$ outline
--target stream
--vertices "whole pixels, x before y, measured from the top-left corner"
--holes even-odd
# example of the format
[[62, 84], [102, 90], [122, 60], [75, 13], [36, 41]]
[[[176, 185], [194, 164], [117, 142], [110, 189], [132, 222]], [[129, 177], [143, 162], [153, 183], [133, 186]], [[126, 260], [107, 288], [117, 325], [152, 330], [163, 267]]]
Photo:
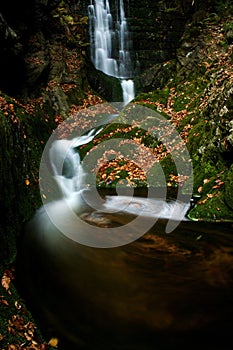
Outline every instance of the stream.
[[[182, 200], [164, 198], [164, 188], [150, 188], [148, 197], [148, 189], [136, 189], [120, 187], [116, 189], [98, 189], [88, 182], [89, 174], [85, 172], [77, 150], [97, 137], [102, 127], [98, 126], [87, 133], [70, 139], [52, 139], [45, 148], [40, 170], [42, 189], [49, 181], [50, 189], [43, 205], [26, 226], [19, 250], [17, 269], [17, 279], [18, 287], [44, 335], [48, 339], [56, 336], [59, 340], [59, 349], [112, 350], [167, 350], [171, 348], [180, 349], [227, 350], [233, 347], [232, 328], [233, 304], [233, 248], [232, 223], [209, 223], [188, 221], [186, 214], [190, 206], [190, 195], [183, 196]], [[45, 165], [50, 165], [52, 175], [43, 172]], [[169, 234], [167, 227], [173, 227]], [[55, 195], [51, 189], [56, 188]]]
[[[96, 350], [115, 349], [158, 350], [179, 349], [227, 350], [232, 348], [233, 284], [233, 247], [232, 224], [195, 222], [184, 221], [170, 234], [165, 233], [167, 219], [160, 219], [143, 237], [129, 244], [114, 248], [94, 248], [82, 245], [68, 238], [53, 226], [44, 212], [40, 212], [40, 221], [35, 217], [27, 227], [21, 246], [17, 270], [19, 287], [30, 309], [47, 339], [54, 337], [59, 338], [59, 349], [81, 349]], [[92, 223], [102, 228], [110, 221], [117, 227], [133, 219], [130, 214], [98, 216]]]
[[[133, 189], [119, 186], [115, 192], [111, 189], [97, 189], [90, 179], [91, 172], [86, 169], [80, 155], [80, 149], [94, 140], [105, 126], [118, 116], [111, 114], [102, 121], [75, 136], [64, 138], [52, 135], [45, 148], [40, 171], [42, 200], [44, 204], [26, 226], [20, 246], [17, 265], [17, 285], [46, 339], [57, 337], [59, 341], [58, 348], [62, 350], [159, 350], [178, 349], [229, 350], [233, 348], [232, 326], [233, 312], [233, 223], [218, 223], [192, 222], [187, 219], [191, 195], [180, 196], [178, 189], [178, 199], [167, 198], [167, 191], [161, 187], [152, 186], [148, 189]], [[130, 55], [130, 38], [122, 0], [116, 2], [119, 8], [115, 32], [108, 0], [104, 1], [99, 0], [89, 4], [91, 47], [91, 58], [97, 69], [120, 79], [124, 98], [124, 106], [134, 98], [133, 76]], [[43, 192], [47, 185], [50, 191]]]

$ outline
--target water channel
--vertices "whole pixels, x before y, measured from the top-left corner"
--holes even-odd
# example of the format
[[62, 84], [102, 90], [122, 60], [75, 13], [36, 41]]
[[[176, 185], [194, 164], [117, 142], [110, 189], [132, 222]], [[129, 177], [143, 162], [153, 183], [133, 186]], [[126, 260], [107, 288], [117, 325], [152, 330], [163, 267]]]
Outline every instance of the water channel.
[[[79, 147], [92, 141], [104, 126], [99, 126], [80, 136], [67, 139], [58, 139], [49, 145], [49, 153], [53, 180], [59, 190], [60, 194], [37, 211], [34, 217], [26, 227], [21, 244], [18, 262], [18, 281], [19, 287], [47, 339], [56, 336], [59, 340], [59, 349], [96, 350], [155, 350], [182, 349], [228, 350], [233, 348], [232, 328], [233, 310], [233, 248], [232, 223], [210, 223], [189, 221], [185, 215], [189, 207], [189, 201], [178, 202], [168, 199], [161, 199], [156, 188], [150, 196], [149, 202], [145, 199], [148, 195], [147, 190], [135, 190], [129, 204], [127, 191], [113, 196], [111, 190], [98, 190], [100, 196], [99, 208], [93, 210], [96, 194], [92, 187], [83, 189], [83, 182], [86, 177], [78, 151]], [[104, 1], [99, 0], [89, 5], [90, 33], [93, 42], [91, 56], [97, 68], [120, 79], [125, 93], [125, 105], [133, 98], [133, 84], [128, 42], [129, 34], [125, 17], [123, 0], [119, 1], [119, 13], [116, 25], [117, 32], [113, 31], [113, 23], [108, 0]], [[93, 244], [81, 244], [91, 232], [100, 232], [101, 240], [99, 245], [95, 243], [100, 239], [98, 233]], [[122, 233], [119, 239], [111, 244], [107, 237], [111, 234], [111, 228]], [[175, 222], [179, 219], [172, 232], [168, 234], [166, 228], [169, 221]], [[149, 228], [135, 238], [135, 233], [145, 226], [150, 222]], [[63, 231], [60, 226], [73, 228], [71, 236]], [[81, 218], [85, 225], [76, 222], [70, 211]], [[84, 240], [73, 239], [74, 232]], [[140, 214], [140, 223], [134, 219]], [[118, 53], [114, 59], [113, 51]]]

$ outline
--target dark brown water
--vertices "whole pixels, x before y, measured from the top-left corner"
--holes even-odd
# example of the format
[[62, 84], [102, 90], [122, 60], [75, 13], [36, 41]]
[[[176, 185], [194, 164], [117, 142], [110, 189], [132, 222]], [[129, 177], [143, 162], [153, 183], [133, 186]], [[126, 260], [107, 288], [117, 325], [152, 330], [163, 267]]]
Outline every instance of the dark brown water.
[[[60, 349], [111, 350], [124, 350], [213, 349], [229, 350], [233, 348], [233, 229], [232, 224], [220, 223], [182, 222], [176, 230], [169, 234], [165, 233], [166, 220], [159, 220], [149, 232], [137, 241], [121, 247], [108, 249], [94, 248], [81, 245], [69, 239], [44, 222], [44, 228], [30, 224], [24, 237], [19, 258], [18, 271], [18, 281], [21, 291], [47, 338], [58, 337], [60, 341]], [[130, 215], [107, 215], [100, 220], [99, 215], [93, 224], [100, 226], [110, 221], [115, 225], [120, 225], [130, 220]]]

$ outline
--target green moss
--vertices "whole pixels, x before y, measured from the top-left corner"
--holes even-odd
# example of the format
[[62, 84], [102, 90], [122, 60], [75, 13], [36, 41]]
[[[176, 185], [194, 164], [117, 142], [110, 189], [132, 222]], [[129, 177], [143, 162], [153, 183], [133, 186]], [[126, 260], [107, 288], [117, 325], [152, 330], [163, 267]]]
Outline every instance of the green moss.
[[[170, 88], [166, 87], [162, 88], [164, 89], [157, 89], [154, 91], [153, 91], [146, 93], [140, 93], [139, 96], [138, 94], [134, 100], [135, 101], [149, 100], [152, 102], [156, 102], [160, 101], [160, 103], [166, 105], [170, 94]], [[148, 106], [149, 108], [149, 105]]]
[[39, 108], [35, 116], [31, 116], [18, 104], [7, 96], [2, 94], [3, 102], [8, 113], [7, 115], [0, 111], [0, 136], [2, 145], [0, 153], [0, 184], [1, 192], [0, 205], [1, 211], [8, 214], [1, 217], [0, 234], [0, 260], [6, 262], [12, 262], [15, 258], [17, 250], [17, 240], [20, 235], [23, 224], [31, 218], [34, 212], [41, 204], [41, 200], [39, 188], [39, 168], [43, 147], [52, 132], [52, 128], [55, 124], [46, 117]]
[[76, 87], [71, 89], [66, 93], [66, 95], [68, 104], [70, 105], [74, 104], [75, 105], [82, 105], [83, 103], [84, 98], [86, 97], [84, 93], [80, 88]]
[[199, 201], [199, 202], [189, 213], [188, 217], [192, 220], [214, 221], [222, 221], [227, 220], [232, 221], [233, 219], [233, 212], [226, 204], [224, 198], [224, 194], [223, 192], [219, 192], [212, 198], [208, 198], [205, 203], [201, 203], [204, 201]]
[[162, 166], [163, 172], [167, 183], [168, 182], [170, 181], [170, 174], [177, 175], [177, 171], [176, 166], [173, 160], [171, 155], [169, 154], [167, 157], [163, 158], [160, 162], [161, 168]]
[[87, 152], [91, 150], [94, 145], [96, 145], [96, 139], [98, 139], [100, 143], [112, 138], [121, 139], [131, 139], [138, 138], [136, 139], [142, 138], [142, 139], [141, 143], [148, 147], [152, 148], [157, 146], [158, 142], [158, 141], [145, 130], [143, 128], [137, 127], [131, 127], [131, 125], [123, 123], [112, 123], [104, 127], [104, 128], [97, 136], [94, 140], [86, 145], [83, 146], [78, 150], [80, 155], [81, 159], [83, 159]]
[[232, 209], [233, 209], [233, 165], [231, 165], [230, 169], [227, 174], [226, 176], [225, 191], [225, 200], [228, 206]]

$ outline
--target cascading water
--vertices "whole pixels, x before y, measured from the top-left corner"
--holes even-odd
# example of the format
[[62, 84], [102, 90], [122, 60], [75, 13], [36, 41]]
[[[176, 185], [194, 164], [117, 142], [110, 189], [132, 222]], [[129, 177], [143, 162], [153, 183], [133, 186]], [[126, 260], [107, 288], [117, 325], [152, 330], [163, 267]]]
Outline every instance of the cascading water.
[[93, 5], [92, 0], [91, 3], [88, 7], [90, 40], [90, 47], [91, 59], [97, 70], [100, 70], [106, 74], [120, 79], [122, 88], [124, 104], [130, 102], [134, 97], [134, 82], [130, 79], [133, 75], [130, 51], [131, 42], [125, 15], [123, 0], [116, 0], [116, 7], [117, 11], [116, 20], [114, 22], [110, 10], [109, 0], [96, 0]]
[[[76, 220], [76, 216], [88, 213], [89, 209], [82, 197], [84, 190], [82, 184], [85, 177], [76, 148], [92, 141], [100, 129], [96, 128], [89, 133], [70, 139], [55, 138], [46, 150], [56, 183], [63, 194], [60, 198], [50, 201], [37, 211], [36, 215], [27, 225], [25, 234], [22, 238], [17, 269], [22, 293], [31, 306], [34, 314], [41, 323], [41, 327], [49, 339], [55, 336], [61, 343], [58, 347], [65, 350], [76, 349], [126, 350], [159, 349], [169, 350], [172, 343], [175, 348], [184, 349], [195, 340], [194, 346], [188, 349], [196, 350], [200, 344], [204, 344], [207, 350], [211, 340], [211, 349], [221, 349], [222, 338], [232, 345], [231, 333], [232, 321], [232, 251], [233, 247], [232, 226], [224, 227], [219, 222], [207, 227], [201, 223], [184, 223], [171, 235], [165, 234], [163, 220], [139, 240], [131, 241], [137, 231], [144, 227], [151, 218], [153, 223], [155, 217], [177, 219], [188, 210], [188, 204], [181, 203], [177, 206], [174, 202], [168, 203], [161, 200], [122, 196], [107, 197], [99, 206], [100, 212], [95, 211], [88, 216], [81, 216], [90, 220], [88, 225]], [[122, 243], [132, 242], [119, 247], [113, 244], [114, 249], [97, 249], [82, 243], [93, 231], [96, 243], [120, 243], [117, 235], [123, 226]], [[82, 241], [71, 239], [67, 231], [61, 231], [63, 227], [74, 232]], [[142, 218], [127, 229], [127, 225], [132, 223], [132, 215], [140, 215], [144, 213]], [[216, 339], [211, 338], [217, 333], [221, 343], [214, 347]], [[114, 227], [109, 226], [109, 218]], [[44, 172], [40, 172], [42, 181]], [[109, 210], [110, 216], [106, 216]], [[107, 247], [103, 244], [101, 248]]]
[[[106, 110], [102, 105], [101, 114], [106, 122], [101, 123], [98, 114], [96, 124], [93, 120], [93, 110], [89, 110], [92, 128], [83, 130], [72, 138], [76, 122], [72, 117], [63, 130], [73, 132], [64, 140], [65, 134], [54, 131], [47, 143], [42, 158], [40, 172], [41, 189], [48, 188], [41, 196], [47, 201], [36, 213], [25, 229], [18, 258], [18, 279], [25, 297], [29, 301], [45, 332], [49, 332], [48, 339], [55, 336], [61, 340], [61, 349], [141, 350], [170, 349], [172, 344], [174, 348], [196, 350], [200, 345], [206, 348], [219, 349], [223, 346], [222, 339], [227, 339], [229, 344], [226, 348], [231, 348], [232, 308], [232, 227], [223, 227], [222, 223], [212, 225], [207, 227], [201, 223], [182, 222], [172, 235], [165, 235], [165, 219], [181, 222], [189, 207], [189, 202], [168, 202], [164, 199], [133, 197], [123, 195], [115, 196], [97, 197], [97, 206], [88, 199], [88, 194], [96, 193], [86, 178], [84, 157], [83, 161], [76, 148], [91, 142], [105, 123], [109, 123], [115, 115], [105, 116]], [[91, 43], [91, 56], [96, 68], [120, 79], [125, 103], [129, 102], [134, 97], [131, 65], [129, 50], [129, 35], [125, 18], [123, 0], [115, 0], [119, 6], [116, 24], [114, 28], [108, 0], [97, 0], [89, 6]], [[106, 151], [107, 139], [102, 150]], [[95, 249], [100, 248], [114, 247], [114, 249]], [[157, 218], [161, 219], [154, 228]], [[83, 116], [76, 115], [77, 120]], [[152, 109], [148, 116], [151, 118]]]

